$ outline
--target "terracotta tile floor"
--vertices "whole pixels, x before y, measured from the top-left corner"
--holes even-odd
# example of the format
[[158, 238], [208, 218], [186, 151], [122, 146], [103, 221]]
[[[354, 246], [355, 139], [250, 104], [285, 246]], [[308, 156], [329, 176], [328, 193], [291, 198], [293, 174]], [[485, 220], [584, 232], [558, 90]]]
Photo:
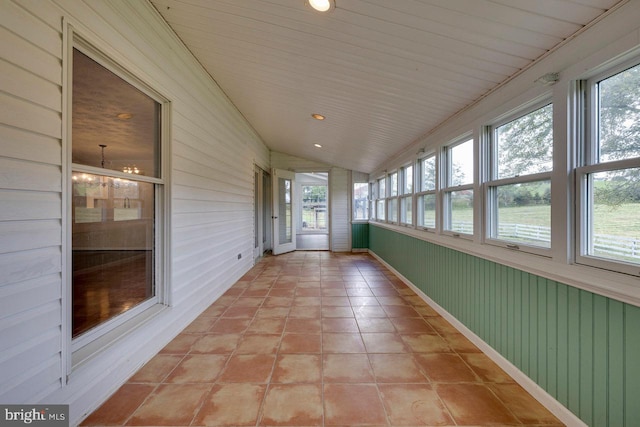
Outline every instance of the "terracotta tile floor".
[[82, 425], [259, 426], [332, 426], [563, 425], [559, 421], [382, 265], [367, 254], [332, 254], [328, 252], [296, 252], [262, 260], [115, 393], [107, 402], [84, 421]]

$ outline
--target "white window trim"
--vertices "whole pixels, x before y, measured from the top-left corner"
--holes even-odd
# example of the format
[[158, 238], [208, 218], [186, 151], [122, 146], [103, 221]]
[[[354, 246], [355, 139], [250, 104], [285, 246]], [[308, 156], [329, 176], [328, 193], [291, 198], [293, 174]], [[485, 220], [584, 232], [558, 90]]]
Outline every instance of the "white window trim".
[[[439, 175], [441, 186], [438, 191], [440, 195], [436, 202], [440, 204], [439, 227], [442, 234], [467, 240], [474, 240], [474, 237], [478, 232], [476, 225], [477, 211], [476, 203], [478, 195], [476, 187], [477, 185], [477, 160], [475, 154], [477, 151], [477, 140], [470, 132], [463, 136], [455, 139], [441, 147], [439, 154], [440, 160], [436, 159], [439, 165], [440, 175]], [[452, 192], [464, 191], [471, 190], [474, 198], [472, 219], [473, 233], [464, 233], [457, 231], [451, 229], [451, 208], [449, 200]], [[452, 165], [450, 151], [453, 148], [469, 141], [471, 139], [474, 153], [474, 158], [473, 162], [474, 166], [473, 179], [471, 183], [459, 185], [450, 185]], [[436, 219], [438, 217], [436, 212]]]
[[[103, 42], [87, 28], [65, 17], [63, 23], [63, 122], [62, 142], [63, 158], [62, 167], [64, 183], [62, 192], [63, 214], [63, 253], [62, 280], [64, 289], [62, 301], [63, 319], [63, 338], [62, 353], [65, 384], [71, 380], [74, 371], [114, 342], [166, 309], [171, 303], [169, 288], [171, 273], [170, 237], [171, 207], [170, 183], [171, 157], [171, 101], [151, 84], [131, 71], [136, 67]], [[157, 232], [155, 246], [155, 296], [132, 309], [101, 324], [73, 339], [71, 330], [72, 318], [72, 257], [71, 218], [72, 170], [103, 175], [106, 170], [72, 163], [72, 128], [73, 52], [75, 48], [154, 99], [161, 105], [160, 128], [160, 177], [136, 177], [141, 181], [152, 183], [155, 189], [155, 225]], [[130, 179], [127, 174], [110, 170], [105, 175]]]
[[[371, 198], [371, 183], [363, 181], [352, 181], [351, 196], [350, 198], [351, 202], [351, 223], [366, 223], [370, 218], [371, 214], [369, 210], [369, 205]], [[367, 202], [367, 218], [355, 219], [355, 208], [354, 204], [355, 198], [355, 184], [366, 184], [368, 187]]]
[[[375, 197], [374, 201], [375, 205], [375, 220], [379, 222], [386, 222], [386, 216], [387, 202], [386, 204], [387, 194], [386, 175], [383, 175], [375, 180]], [[380, 194], [381, 192], [380, 183], [384, 181], [384, 194]], [[382, 202], [383, 207], [379, 210], [380, 202]], [[381, 219], [381, 213], [385, 216]]]
[[[386, 208], [386, 222], [392, 224], [400, 224], [400, 208], [399, 204], [400, 188], [400, 170], [398, 169], [388, 173], [386, 179], [386, 203], [385, 201]], [[395, 173], [396, 179], [396, 195], [392, 195], [392, 188], [391, 184], [392, 180], [391, 178]], [[392, 200], [395, 200], [395, 216], [396, 220], [394, 221], [391, 220], [391, 208], [390, 208]]]
[[[415, 227], [418, 229], [433, 233], [438, 231], [439, 216], [438, 213], [439, 206], [438, 199], [438, 193], [437, 189], [440, 181], [439, 176], [440, 170], [437, 153], [432, 152], [417, 158], [417, 164], [415, 172], [414, 170], [415, 181], [414, 185], [417, 191], [413, 192], [416, 198], [415, 203]], [[436, 201], [435, 222], [434, 227], [425, 227], [422, 223], [422, 213], [417, 206], [419, 206], [418, 199], [427, 195], [434, 195]], [[433, 159], [435, 170], [435, 184], [433, 188], [426, 190], [422, 188], [423, 164], [424, 161], [431, 158]]]
[[588, 215], [590, 211], [588, 175], [594, 173], [640, 167], [640, 157], [599, 163], [597, 148], [597, 126], [599, 109], [596, 86], [602, 81], [626, 70], [640, 65], [640, 57], [636, 55], [616, 65], [601, 70], [587, 79], [580, 82], [582, 91], [577, 93], [585, 102], [584, 117], [576, 114], [574, 118], [578, 123], [581, 119], [584, 124], [582, 134], [582, 138], [578, 140], [578, 164], [575, 170], [575, 187], [576, 209], [574, 257], [576, 264], [640, 277], [640, 265], [632, 263], [589, 255], [587, 250], [590, 243], [590, 235]]
[[[407, 227], [415, 227], [415, 188], [415, 174], [416, 166], [414, 161], [403, 166], [398, 170], [400, 171], [398, 184], [399, 186], [399, 212], [398, 221], [400, 225]], [[411, 199], [411, 222], [403, 221], [404, 203], [405, 199]], [[412, 168], [411, 187], [411, 192], [405, 192], [406, 188], [406, 172], [408, 168]]]
[[[555, 116], [555, 110], [550, 96], [528, 103], [516, 112], [505, 116], [491, 124], [485, 127], [484, 138], [482, 138], [482, 145], [484, 149], [480, 150], [481, 161], [486, 165], [486, 179], [482, 184], [482, 194], [484, 205], [484, 220], [482, 241], [487, 244], [503, 247], [512, 250], [520, 251], [548, 257], [552, 257], [553, 233], [553, 228], [550, 233], [549, 248], [493, 237], [497, 224], [497, 215], [494, 194], [498, 187], [513, 184], [521, 184], [545, 181], [549, 181], [553, 191], [552, 179], [553, 170], [545, 172], [505, 178], [494, 178], [497, 174], [497, 161], [496, 157], [497, 149], [495, 138], [495, 132], [497, 128], [527, 115], [534, 111], [549, 105], [553, 107], [552, 120]], [[552, 227], [552, 218], [550, 213], [550, 227]]]

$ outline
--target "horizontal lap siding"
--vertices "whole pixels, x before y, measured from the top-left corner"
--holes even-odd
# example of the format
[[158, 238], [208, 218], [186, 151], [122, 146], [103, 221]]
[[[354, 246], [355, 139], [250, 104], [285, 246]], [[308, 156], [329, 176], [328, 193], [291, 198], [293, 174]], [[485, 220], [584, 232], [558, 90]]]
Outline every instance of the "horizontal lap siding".
[[59, 30], [53, 28], [40, 18], [38, 8], [30, 9], [9, 1], [0, 2], [0, 136], [0, 403], [36, 402], [62, 385], [62, 316], [61, 301], [62, 235], [61, 114], [62, 38]]
[[640, 420], [640, 406], [636, 403], [640, 392], [640, 308], [568, 286], [560, 283], [376, 226], [370, 225], [369, 248], [538, 384], [589, 425], [619, 425], [636, 426]]
[[[115, 359], [106, 362], [97, 357], [75, 374], [68, 387], [62, 387], [62, 368], [70, 354], [63, 355], [62, 331], [70, 326], [63, 323], [62, 300], [66, 287], [62, 282], [63, 254], [63, 221], [62, 190], [65, 184], [62, 172], [62, 24], [64, 15], [81, 30], [88, 27], [90, 34], [80, 34], [97, 41], [107, 54], [168, 99], [171, 105], [171, 143], [168, 187], [171, 191], [170, 227], [166, 236], [171, 244], [170, 311], [166, 315], [175, 320], [196, 316], [204, 301], [211, 301], [251, 267], [253, 243], [253, 164], [269, 165], [269, 150], [224, 94], [146, 2], [115, 1], [103, 2], [71, 0], [7, 0], [0, 2], [0, 138], [0, 342], [0, 402], [36, 402], [44, 399], [50, 402], [71, 403], [71, 418], [76, 421], [88, 410], [92, 409], [113, 390], [116, 375], [125, 375], [130, 361]], [[141, 360], [151, 358], [151, 347], [132, 342], [130, 359]], [[94, 361], [97, 368], [108, 364], [111, 375], [91, 371]], [[162, 336], [162, 328], [156, 326], [149, 336]], [[166, 329], [176, 326], [167, 322]]]
[[347, 170], [339, 168], [331, 168], [329, 180], [331, 187], [329, 191], [331, 222], [330, 220], [331, 236], [331, 250], [337, 252], [345, 252], [350, 250], [349, 243], [349, 209], [348, 184], [349, 178]]

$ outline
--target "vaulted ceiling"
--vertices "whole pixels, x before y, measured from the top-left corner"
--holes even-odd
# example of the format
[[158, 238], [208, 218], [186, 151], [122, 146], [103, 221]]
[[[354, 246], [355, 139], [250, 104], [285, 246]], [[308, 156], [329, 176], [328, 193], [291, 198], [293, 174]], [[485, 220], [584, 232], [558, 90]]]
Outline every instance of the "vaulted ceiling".
[[[457, 112], [472, 104], [523, 70], [617, 4], [617, 0], [337, 0], [335, 9], [325, 14], [315, 12], [302, 0], [150, 0], [159, 12], [272, 150], [368, 173]], [[311, 118], [313, 112], [327, 116], [322, 122]]]

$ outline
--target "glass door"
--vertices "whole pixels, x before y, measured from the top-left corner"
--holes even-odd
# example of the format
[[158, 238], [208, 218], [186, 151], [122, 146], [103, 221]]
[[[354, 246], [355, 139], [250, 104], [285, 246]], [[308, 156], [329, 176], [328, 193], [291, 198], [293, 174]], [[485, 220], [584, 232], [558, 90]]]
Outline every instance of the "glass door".
[[276, 255], [296, 250], [296, 232], [294, 223], [293, 204], [294, 196], [293, 192], [295, 177], [295, 173], [290, 171], [274, 169], [273, 178], [273, 225], [274, 237], [273, 254]]

